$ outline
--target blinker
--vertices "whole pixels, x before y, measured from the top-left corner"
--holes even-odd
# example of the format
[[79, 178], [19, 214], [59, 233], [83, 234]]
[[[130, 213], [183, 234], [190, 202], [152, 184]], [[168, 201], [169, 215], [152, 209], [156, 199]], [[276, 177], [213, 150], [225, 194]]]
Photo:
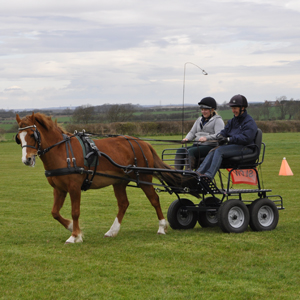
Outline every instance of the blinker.
[[15, 142], [18, 144], [22, 144], [21, 143], [20, 139], [19, 139], [17, 134], [16, 133], [14, 140], [15, 138]]

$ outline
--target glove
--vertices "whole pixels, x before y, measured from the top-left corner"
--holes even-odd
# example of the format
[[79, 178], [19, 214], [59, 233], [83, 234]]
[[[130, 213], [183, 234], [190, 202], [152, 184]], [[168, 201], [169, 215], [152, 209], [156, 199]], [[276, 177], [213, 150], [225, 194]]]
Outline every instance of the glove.
[[230, 139], [229, 137], [225, 137], [219, 134], [217, 137], [218, 143], [219, 145], [223, 145], [227, 144], [230, 140]]

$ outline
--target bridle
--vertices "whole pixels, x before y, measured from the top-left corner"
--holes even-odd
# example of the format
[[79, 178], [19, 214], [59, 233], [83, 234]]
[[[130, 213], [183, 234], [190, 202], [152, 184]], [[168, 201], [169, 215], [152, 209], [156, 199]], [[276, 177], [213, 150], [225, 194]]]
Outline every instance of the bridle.
[[[22, 148], [26, 147], [35, 149], [36, 151], [37, 149], [37, 155], [40, 156], [42, 155], [41, 146], [41, 138], [40, 133], [37, 128], [36, 125], [32, 125], [30, 126], [25, 127], [21, 128], [18, 128], [18, 131], [21, 131], [32, 128], [31, 129], [32, 132], [33, 130], [33, 136], [36, 142], [36, 143], [34, 146], [28, 145], [22, 145]], [[17, 144], [21, 144], [21, 143], [20, 139], [19, 139], [16, 134], [15, 139], [15, 140]], [[37, 147], [36, 146], [37, 143]]]
[[[18, 131], [22, 131], [27, 129], [31, 129], [32, 132], [33, 130], [33, 136], [36, 142], [35, 146], [27, 145], [22, 145], [22, 148], [26, 147], [35, 149], [36, 151], [37, 149], [37, 154], [39, 157], [43, 155], [49, 151], [49, 150], [58, 145], [67, 142], [69, 142], [70, 138], [74, 137], [75, 136], [71, 136], [69, 137], [65, 135], [63, 135], [63, 140], [47, 148], [42, 150], [41, 147], [41, 136], [36, 125], [31, 125], [26, 127], [20, 128], [18, 128]], [[17, 144], [21, 144], [21, 143], [20, 139], [19, 139], [16, 134], [15, 139], [15, 140]], [[36, 145], [37, 143], [37, 147]]]

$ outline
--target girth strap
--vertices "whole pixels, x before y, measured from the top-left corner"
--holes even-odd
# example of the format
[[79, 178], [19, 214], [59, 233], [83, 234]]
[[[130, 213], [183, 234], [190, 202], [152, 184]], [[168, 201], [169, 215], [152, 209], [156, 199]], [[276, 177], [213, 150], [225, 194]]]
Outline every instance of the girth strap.
[[63, 168], [51, 170], [45, 170], [45, 176], [48, 177], [55, 176], [59, 176], [73, 174], [88, 174], [93, 171], [89, 170], [85, 170], [84, 168], [67, 167], [69, 168]]

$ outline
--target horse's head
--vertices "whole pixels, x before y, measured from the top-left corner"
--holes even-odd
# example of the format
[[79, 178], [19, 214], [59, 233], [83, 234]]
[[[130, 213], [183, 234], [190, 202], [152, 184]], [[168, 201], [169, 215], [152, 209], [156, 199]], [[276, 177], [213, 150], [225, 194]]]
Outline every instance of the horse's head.
[[16, 120], [19, 125], [18, 133], [15, 137], [16, 143], [21, 145], [22, 149], [22, 161], [25, 165], [33, 167], [35, 164], [35, 157], [39, 154], [40, 150], [41, 139], [40, 134], [35, 124], [34, 112], [32, 115], [28, 117], [21, 119], [17, 113]]

